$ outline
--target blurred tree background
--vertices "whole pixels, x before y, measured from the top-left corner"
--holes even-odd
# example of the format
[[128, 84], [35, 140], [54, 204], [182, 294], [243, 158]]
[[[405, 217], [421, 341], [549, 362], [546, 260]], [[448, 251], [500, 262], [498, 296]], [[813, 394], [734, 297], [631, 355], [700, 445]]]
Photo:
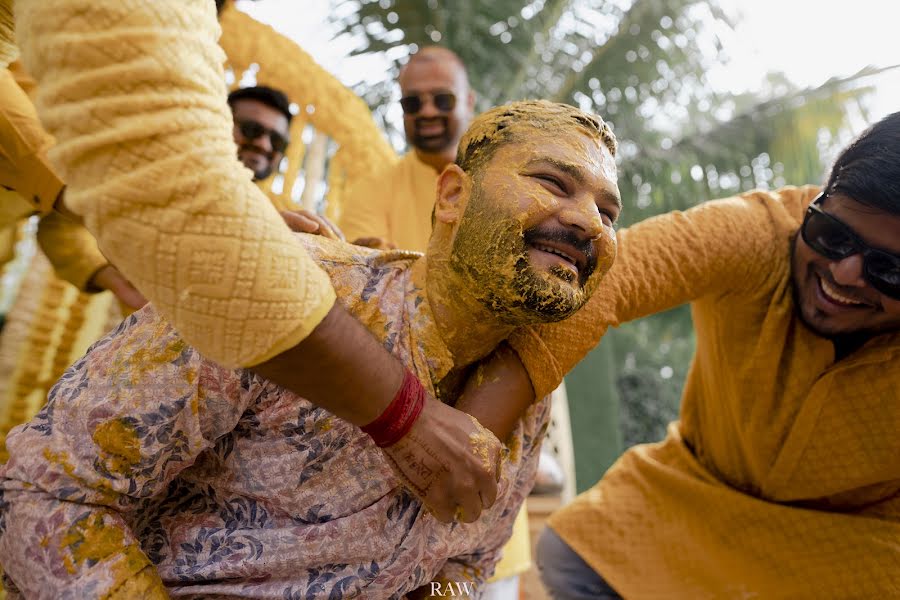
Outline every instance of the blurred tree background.
[[[412, 50], [423, 45], [440, 44], [455, 50], [467, 65], [472, 86], [478, 92], [480, 109], [518, 98], [545, 98], [569, 103], [597, 113], [611, 123], [620, 143], [618, 162], [624, 208], [621, 227], [670, 210], [682, 210], [706, 200], [752, 189], [821, 182], [827, 165], [837, 149], [848, 140], [846, 121], [852, 111], [866, 119], [867, 80], [881, 70], [869, 67], [850, 77], [833, 79], [816, 88], [799, 89], [778, 73], [771, 73], [761, 90], [737, 95], [714, 90], [707, 78], [708, 69], [726, 59], [721, 36], [734, 28], [734, 19], [711, 0], [333, 0], [331, 25], [356, 43], [356, 54], [384, 52], [394, 62], [383, 84], [357, 88], [394, 142], [403, 138], [397, 107], [396, 71]], [[567, 379], [576, 455], [578, 489], [589, 487], [627, 445], [663, 438], [666, 423], [677, 417], [680, 393], [695, 348], [689, 308], [685, 306], [613, 330]]]

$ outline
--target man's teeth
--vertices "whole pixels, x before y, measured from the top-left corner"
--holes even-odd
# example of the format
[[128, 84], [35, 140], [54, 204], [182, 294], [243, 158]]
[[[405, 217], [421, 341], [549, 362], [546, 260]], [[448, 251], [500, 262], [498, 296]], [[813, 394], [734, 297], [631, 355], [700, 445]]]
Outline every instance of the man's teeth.
[[576, 264], [576, 259], [573, 257], [555, 248], [538, 244], [533, 246], [538, 250], [549, 253], [554, 254], [563, 258], [573, 264]]
[[843, 296], [831, 287], [824, 279], [820, 278], [821, 286], [823, 291], [827, 297], [838, 302], [843, 304], [862, 305], [863, 303]]

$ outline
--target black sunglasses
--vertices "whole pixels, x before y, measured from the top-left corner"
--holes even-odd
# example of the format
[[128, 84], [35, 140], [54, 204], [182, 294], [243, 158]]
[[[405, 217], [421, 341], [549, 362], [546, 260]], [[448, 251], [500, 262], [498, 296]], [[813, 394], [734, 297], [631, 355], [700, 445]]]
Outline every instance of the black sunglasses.
[[235, 124], [238, 128], [242, 136], [250, 140], [256, 139], [264, 135], [268, 135], [273, 152], [278, 153], [283, 153], [288, 145], [288, 141], [284, 136], [277, 132], [267, 128], [258, 122], [251, 120], [236, 120]]
[[[438, 110], [445, 113], [452, 111], [455, 107], [456, 103], [456, 96], [450, 92], [442, 92], [430, 95], [434, 106]], [[412, 95], [401, 98], [400, 103], [405, 114], [415, 114], [421, 111], [424, 104], [422, 97], [430, 94], [422, 94], [423, 95]]]
[[841, 260], [855, 254], [861, 254], [863, 258], [863, 271], [865, 280], [881, 293], [894, 299], [900, 299], [900, 256], [868, 246], [850, 227], [835, 217], [823, 211], [820, 205], [826, 197], [826, 193], [821, 193], [808, 207], [800, 232], [804, 242], [816, 252], [832, 260]]

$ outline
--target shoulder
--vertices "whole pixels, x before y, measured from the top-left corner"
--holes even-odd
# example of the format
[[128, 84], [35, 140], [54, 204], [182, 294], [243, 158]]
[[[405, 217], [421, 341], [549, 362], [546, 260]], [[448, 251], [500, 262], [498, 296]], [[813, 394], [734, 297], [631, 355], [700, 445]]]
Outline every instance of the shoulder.
[[399, 274], [405, 272], [417, 260], [421, 257], [422, 253], [400, 250], [384, 251], [367, 248], [310, 234], [296, 234], [297, 238], [307, 251], [310, 257], [329, 275], [339, 295], [357, 293], [367, 286], [365, 282], [374, 277], [381, 279], [389, 273]]

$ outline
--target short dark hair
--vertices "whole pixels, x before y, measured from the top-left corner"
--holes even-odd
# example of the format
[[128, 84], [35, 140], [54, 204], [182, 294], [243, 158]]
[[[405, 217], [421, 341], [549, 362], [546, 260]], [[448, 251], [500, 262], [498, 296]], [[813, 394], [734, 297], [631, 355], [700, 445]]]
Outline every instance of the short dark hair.
[[889, 115], [866, 130], [845, 149], [837, 158], [831, 170], [825, 189], [826, 194], [840, 193], [876, 209], [893, 214], [900, 214], [900, 111]]
[[615, 158], [617, 151], [617, 141], [609, 125], [596, 115], [587, 113], [570, 105], [542, 100], [523, 100], [495, 107], [477, 116], [460, 140], [455, 163], [468, 173], [474, 174], [490, 160], [498, 148], [507, 143], [518, 140], [521, 133], [529, 131], [542, 131], [560, 135], [577, 131], [590, 136], [602, 143]]
[[257, 101], [281, 112], [286, 118], [290, 125], [293, 116], [290, 110], [290, 102], [286, 95], [279, 90], [265, 86], [256, 86], [237, 89], [228, 95], [228, 105], [233, 109], [235, 103], [242, 100], [252, 100]]

